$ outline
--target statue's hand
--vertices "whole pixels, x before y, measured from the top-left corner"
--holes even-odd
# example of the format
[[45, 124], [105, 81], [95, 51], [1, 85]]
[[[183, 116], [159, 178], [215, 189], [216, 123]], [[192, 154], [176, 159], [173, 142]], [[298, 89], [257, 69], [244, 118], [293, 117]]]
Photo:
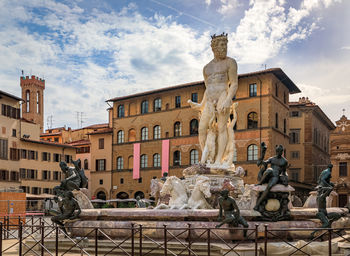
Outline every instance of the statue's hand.
[[195, 109], [199, 109], [203, 106], [201, 104], [193, 102], [193, 101], [190, 100], [186, 101], [190, 104], [191, 108]]

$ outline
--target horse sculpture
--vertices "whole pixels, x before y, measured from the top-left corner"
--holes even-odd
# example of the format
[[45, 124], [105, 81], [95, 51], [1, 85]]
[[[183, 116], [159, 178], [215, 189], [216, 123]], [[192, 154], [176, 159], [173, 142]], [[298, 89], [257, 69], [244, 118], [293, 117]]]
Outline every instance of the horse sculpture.
[[169, 203], [168, 205], [164, 204], [163, 203], [158, 205], [155, 209], [178, 209], [183, 208], [183, 206], [187, 204], [188, 198], [186, 189], [183, 183], [180, 179], [175, 176], [170, 176], [172, 177], [167, 178], [166, 182], [163, 185], [161, 190], [160, 191], [160, 197], [164, 197], [166, 194], [170, 194], [170, 198]]
[[212, 208], [205, 198], [209, 198], [211, 197], [210, 186], [210, 181], [208, 177], [204, 176], [198, 176], [193, 190], [186, 206], [182, 207], [182, 209], [186, 208], [195, 209], [212, 209]]

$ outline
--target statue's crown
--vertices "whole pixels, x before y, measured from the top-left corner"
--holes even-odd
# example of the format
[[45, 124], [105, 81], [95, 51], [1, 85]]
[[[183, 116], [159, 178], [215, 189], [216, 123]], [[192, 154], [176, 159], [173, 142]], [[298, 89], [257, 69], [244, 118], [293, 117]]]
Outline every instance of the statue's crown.
[[212, 40], [213, 40], [217, 38], [223, 37], [227, 39], [227, 36], [228, 34], [224, 32], [223, 33], [219, 35], [213, 34], [215, 35], [211, 35]]

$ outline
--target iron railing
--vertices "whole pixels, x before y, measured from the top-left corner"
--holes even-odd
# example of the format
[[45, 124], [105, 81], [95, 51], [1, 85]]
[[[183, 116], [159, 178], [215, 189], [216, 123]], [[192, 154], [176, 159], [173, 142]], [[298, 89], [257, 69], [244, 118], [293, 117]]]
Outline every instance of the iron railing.
[[[11, 249], [17, 251], [19, 256], [28, 255], [36, 255], [40, 256], [49, 255], [55, 256], [68, 255], [79, 250], [82, 255], [106, 256], [116, 252], [120, 255], [137, 256], [158, 255], [183, 255], [196, 256], [205, 253], [209, 256], [217, 253], [218, 249], [214, 245], [220, 244], [221, 255], [241, 255], [239, 249], [240, 245], [250, 246], [250, 250], [256, 255], [269, 255], [269, 243], [278, 242], [283, 243], [294, 250], [288, 255], [301, 254], [310, 255], [304, 248], [319, 239], [328, 240], [328, 251], [324, 255], [332, 255], [332, 238], [341, 237], [346, 241], [350, 242], [349, 238], [344, 236], [344, 230], [350, 231], [350, 228], [337, 229], [307, 228], [294, 228], [278, 229], [270, 228], [267, 224], [263, 226], [255, 224], [254, 228], [210, 228], [206, 227], [200, 228], [193, 227], [189, 224], [182, 228], [175, 228], [164, 225], [160, 227], [148, 227], [137, 224], [132, 224], [128, 227], [122, 228], [109, 228], [85, 227], [82, 237], [71, 237], [47, 219], [40, 217], [23, 218], [20, 216], [15, 218], [19, 224], [12, 222], [10, 216], [0, 220], [0, 256], [6, 255]], [[311, 232], [316, 230], [320, 234], [308, 239], [303, 246], [297, 247], [294, 243], [280, 235], [283, 232]], [[234, 233], [247, 231], [246, 239], [233, 241], [223, 238], [220, 234], [224, 229]], [[117, 239], [112, 237], [111, 231], [127, 234]], [[62, 242], [62, 237], [67, 241], [65, 246]], [[79, 227], [70, 227], [70, 231]], [[153, 236], [154, 232], [158, 232], [157, 236]], [[4, 243], [9, 239], [12, 243]], [[91, 244], [84, 244], [87, 240]], [[26, 242], [31, 239], [31, 243]], [[153, 237], [162, 237], [157, 239]]]

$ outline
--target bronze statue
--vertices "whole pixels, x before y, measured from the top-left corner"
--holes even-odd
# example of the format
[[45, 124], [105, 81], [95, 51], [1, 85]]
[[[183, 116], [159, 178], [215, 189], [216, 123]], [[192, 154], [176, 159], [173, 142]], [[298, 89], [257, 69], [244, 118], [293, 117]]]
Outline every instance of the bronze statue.
[[58, 206], [60, 211], [53, 210], [49, 210], [50, 215], [54, 215], [51, 219], [52, 222], [57, 224], [65, 233], [67, 233], [65, 229], [63, 221], [66, 220], [72, 220], [78, 218], [81, 212], [81, 210], [78, 203], [75, 199], [72, 192], [70, 191], [64, 191], [61, 195], [57, 197]]
[[140, 196], [137, 196], [136, 199], [136, 204], [137, 208], [146, 208], [146, 203], [143, 199], [142, 200]]
[[[334, 188], [334, 184], [329, 180], [331, 180], [331, 176], [333, 165], [329, 164], [327, 169], [323, 170], [320, 175], [318, 180], [317, 193], [317, 201], [318, 211], [316, 215], [317, 218], [321, 220], [322, 226], [320, 227], [324, 228], [328, 228], [331, 227], [332, 223], [340, 218], [342, 216], [338, 213], [327, 213], [327, 209], [326, 208], [327, 204], [326, 199], [330, 194]], [[313, 235], [317, 232], [315, 231], [311, 233]]]
[[[286, 169], [288, 165], [288, 161], [282, 156], [284, 150], [282, 145], [276, 146], [276, 156], [272, 157], [265, 161], [263, 160], [266, 148], [264, 141], [261, 145], [262, 148], [261, 153], [262, 151], [261, 157], [256, 164], [261, 167], [260, 171], [258, 175], [258, 179], [259, 183], [256, 185], [261, 185], [267, 183], [267, 186], [264, 192], [260, 195], [254, 208], [254, 210], [258, 211], [260, 206], [264, 200], [266, 200], [269, 193], [271, 189], [274, 185], [279, 184], [288, 185], [288, 177], [286, 173]], [[270, 164], [271, 168], [267, 168], [268, 164]]]
[[166, 181], [168, 176], [168, 172], [164, 172], [162, 177], [159, 179], [165, 183], [165, 181]]
[[80, 190], [80, 188], [86, 188], [88, 183], [88, 181], [84, 173], [84, 170], [79, 168], [80, 160], [79, 158], [77, 161], [73, 161], [73, 163], [75, 167], [69, 167], [66, 162], [62, 161], [59, 164], [62, 171], [65, 175], [65, 179], [61, 182], [60, 186], [55, 186], [54, 191], [56, 195], [60, 194], [64, 191], [67, 191]]
[[[249, 226], [244, 218], [240, 215], [240, 211], [235, 201], [232, 197], [229, 196], [229, 192], [226, 188], [220, 192], [219, 203], [220, 208], [219, 213], [218, 221], [221, 221], [221, 223], [215, 226], [218, 228], [225, 224], [229, 224], [231, 226], [237, 227], [240, 223], [244, 228], [248, 228]], [[244, 237], [246, 237], [247, 231], [248, 230], [244, 230]], [[223, 209], [225, 218], [223, 220]]]

